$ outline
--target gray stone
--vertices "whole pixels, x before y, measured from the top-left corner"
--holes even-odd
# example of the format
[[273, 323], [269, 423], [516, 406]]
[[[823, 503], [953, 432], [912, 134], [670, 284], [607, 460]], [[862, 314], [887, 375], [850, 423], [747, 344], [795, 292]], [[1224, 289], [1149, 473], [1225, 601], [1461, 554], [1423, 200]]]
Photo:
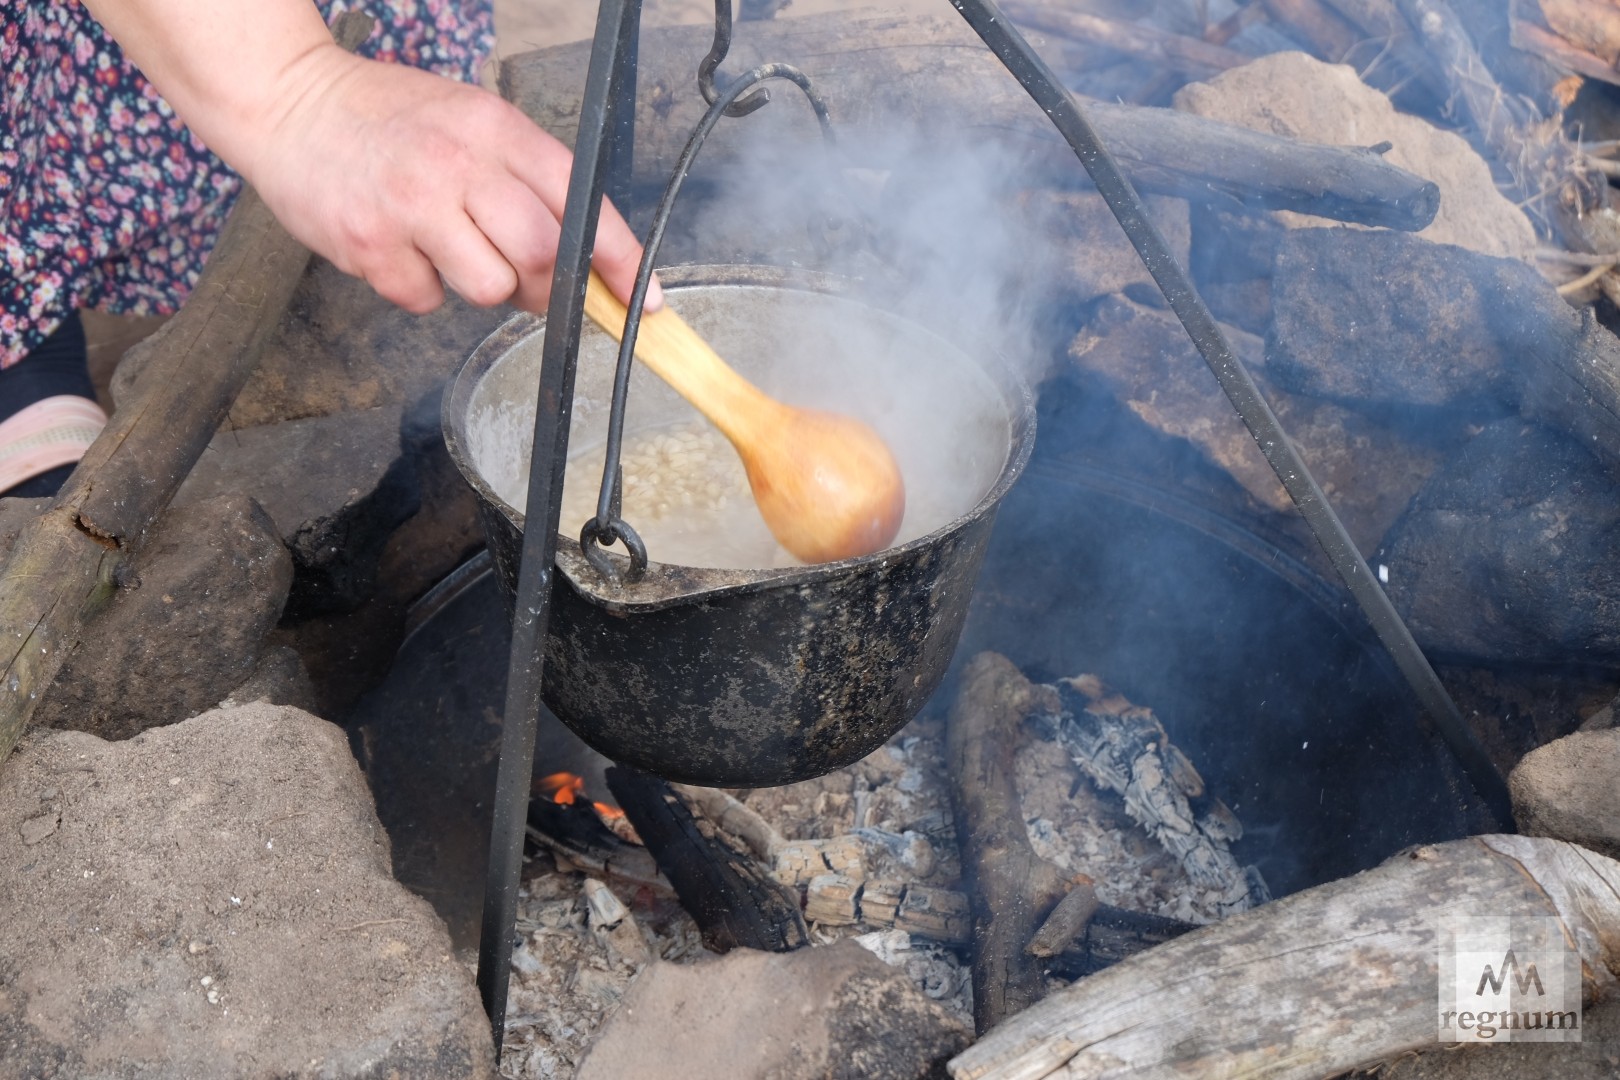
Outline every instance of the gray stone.
[[311, 712], [317, 712], [317, 696], [311, 677], [297, 651], [285, 645], [269, 645], [264, 650], [252, 674], [220, 703], [221, 708], [261, 702], [298, 708]]
[[[1117, 292], [1154, 305], [1164, 303], [1159, 289], [1102, 197], [1093, 191], [1066, 191], [1038, 188], [1016, 196], [1014, 204], [1017, 212], [1028, 215], [1029, 230], [1025, 238], [1040, 237], [1041, 251], [1024, 253], [1035, 259], [1045, 250], [1059, 251], [1057, 284], [1063, 289], [1066, 303], [1084, 302]], [[1143, 199], [1150, 219], [1158, 228], [1179, 264], [1186, 267], [1190, 259], [1191, 227], [1188, 203], [1177, 198], [1149, 195]]]
[[1493, 423], [1449, 458], [1419, 493], [1371, 562], [1421, 645], [1439, 654], [1472, 660], [1613, 666], [1620, 657], [1620, 572], [1613, 555], [1620, 546], [1620, 497], [1614, 478], [1580, 443], [1546, 428], [1516, 419]]
[[[1258, 508], [1293, 515], [1293, 505], [1266, 459], [1179, 322], [1170, 314], [1117, 296], [1103, 298], [1069, 346], [1068, 354], [1078, 368], [1098, 378], [1139, 420], [1168, 436], [1186, 440], [1239, 483]], [[1283, 392], [1268, 381], [1261, 365], [1261, 341], [1239, 329], [1225, 327], [1228, 339], [1250, 371], [1362, 552], [1372, 552], [1443, 458], [1440, 448], [1462, 441], [1461, 424], [1426, 423], [1420, 432], [1364, 409], [1352, 410], [1328, 401]]]
[[[1266, 459], [1228, 401], [1213, 373], [1196, 351], [1181, 324], [1173, 316], [1115, 295], [1101, 299], [1093, 314], [1069, 346], [1069, 356], [1080, 369], [1093, 373], [1143, 422], [1166, 435], [1187, 440], [1240, 483], [1258, 505], [1281, 512], [1292, 506]], [[1258, 340], [1228, 328], [1228, 334], [1238, 351], [1255, 360], [1260, 348]]]
[[1581, 322], [1534, 267], [1514, 259], [1491, 258], [1455, 246], [1431, 243], [1400, 232], [1339, 229], [1294, 229], [1279, 240], [1272, 294], [1273, 323], [1267, 341], [1268, 374], [1286, 390], [1339, 400], [1384, 402], [1415, 406], [1443, 406], [1468, 401], [1513, 399], [1512, 373], [1555, 367], [1554, 358], [1572, 352], [1581, 335]]
[[221, 432], [210, 444], [176, 497], [177, 505], [236, 491], [250, 494], [264, 506], [293, 556], [296, 573], [286, 614], [291, 618], [354, 609], [373, 595], [382, 552], [393, 532], [420, 507], [419, 485], [414, 460], [401, 452], [401, 407], [391, 406]]
[[966, 1025], [929, 1000], [905, 977], [851, 940], [777, 955], [738, 949], [719, 959], [694, 965], [655, 964], [641, 973], [576, 1074], [578, 1080], [618, 1080], [625, 1077], [708, 1080], [810, 1080], [814, 1078], [893, 1080], [927, 1077], [972, 1040]]
[[[1498, 190], [1489, 164], [1458, 134], [1396, 109], [1387, 94], [1365, 82], [1352, 66], [1322, 62], [1304, 53], [1287, 51], [1268, 54], [1202, 82], [1190, 83], [1179, 90], [1172, 101], [1175, 109], [1273, 134], [1327, 145], [1366, 146], [1387, 142], [1386, 162], [1437, 183], [1442, 195], [1436, 219], [1419, 234], [1427, 241], [1465, 246], [1489, 255], [1529, 260], [1537, 243], [1531, 220]], [[1275, 216], [1291, 225], [1327, 223], [1322, 218], [1281, 211]]]
[[[487, 1077], [494, 1073], [488, 1032], [468, 971], [453, 958], [446, 931], [426, 904], [390, 876], [388, 844], [342, 730], [300, 711], [260, 704], [211, 713], [116, 744], [83, 733], [34, 731], [26, 735], [0, 775], [0, 915], [0, 1069], [6, 1076]], [[30, 844], [19, 824], [55, 814], [58, 827]]]
[[255, 670], [265, 638], [280, 616], [292, 579], [292, 563], [265, 511], [246, 495], [229, 495], [169, 508], [137, 555], [134, 570], [67, 659], [53, 684], [42, 695], [34, 720], [43, 726], [82, 729], [109, 739], [126, 738], [150, 727], [181, 721], [215, 705]]
[[1522, 834], [1563, 839], [1615, 859], [1620, 857], [1620, 728], [1576, 732], [1541, 746], [1524, 757], [1509, 776], [1515, 819]]

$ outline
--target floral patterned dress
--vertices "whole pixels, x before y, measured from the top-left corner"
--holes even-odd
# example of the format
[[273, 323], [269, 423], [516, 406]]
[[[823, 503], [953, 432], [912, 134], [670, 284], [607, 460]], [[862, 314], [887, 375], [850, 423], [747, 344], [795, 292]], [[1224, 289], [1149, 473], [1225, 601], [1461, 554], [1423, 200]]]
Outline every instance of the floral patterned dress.
[[[240, 186], [240, 179], [189, 132], [78, 0], [0, 0], [0, 69], [5, 83], [0, 119], [0, 368], [15, 364], [78, 307], [132, 314], [170, 314], [190, 291]], [[361, 53], [471, 81], [493, 46], [492, 0], [321, 0], [318, 6], [329, 21], [350, 8], [367, 11], [378, 23]]]

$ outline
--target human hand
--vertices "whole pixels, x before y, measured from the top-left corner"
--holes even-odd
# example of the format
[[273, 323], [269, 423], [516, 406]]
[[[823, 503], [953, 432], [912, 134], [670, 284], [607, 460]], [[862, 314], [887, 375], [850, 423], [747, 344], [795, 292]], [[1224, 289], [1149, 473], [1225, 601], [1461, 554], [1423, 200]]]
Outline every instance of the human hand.
[[[257, 132], [239, 140], [236, 165], [291, 234], [341, 269], [364, 279], [384, 297], [417, 314], [432, 310], [444, 300], [441, 279], [467, 301], [484, 307], [509, 301], [526, 310], [543, 311], [548, 303], [572, 156], [568, 149], [500, 97], [479, 88], [401, 66], [360, 59], [332, 45], [308, 51], [283, 72], [278, 105], [261, 116]], [[628, 299], [643, 249], [618, 212], [604, 202], [592, 263], [622, 301]], [[662, 305], [656, 278], [646, 298], [649, 312]]]

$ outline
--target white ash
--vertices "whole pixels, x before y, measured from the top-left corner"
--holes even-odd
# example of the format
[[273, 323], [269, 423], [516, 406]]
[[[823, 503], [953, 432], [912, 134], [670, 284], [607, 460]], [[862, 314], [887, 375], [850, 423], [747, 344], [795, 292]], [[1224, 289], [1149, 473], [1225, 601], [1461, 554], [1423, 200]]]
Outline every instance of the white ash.
[[964, 1018], [971, 1018], [971, 970], [951, 949], [918, 938], [902, 930], [891, 929], [856, 935], [854, 939], [889, 965], [904, 970], [929, 998], [940, 1002]]
[[1256, 868], [1240, 866], [1228, 846], [1242, 836], [1242, 825], [1228, 807], [1208, 791], [1195, 766], [1172, 741], [1151, 709], [1133, 703], [1108, 688], [1095, 674], [1060, 680], [1056, 687], [1064, 703], [1061, 714], [1034, 717], [1036, 730], [1058, 742], [1095, 787], [1123, 798], [1125, 812], [1184, 867], [1192, 892], [1189, 909], [1206, 916], [1192, 921], [1204, 922], [1240, 912], [1271, 898]]
[[1183, 867], [1126, 814], [1122, 798], [1099, 791], [1059, 745], [1037, 736], [1027, 724], [1014, 758], [1014, 779], [1022, 800], [1028, 835], [1036, 854], [1063, 868], [1092, 877], [1099, 900], [1110, 905], [1198, 923], [1211, 922], [1217, 915], [1198, 897]]
[[[616, 892], [609, 886], [571, 870], [559, 870], [549, 855], [540, 855], [527, 862], [516, 924], [521, 940], [513, 955], [501, 1075], [512, 1080], [566, 1080], [572, 1076], [600, 1027], [616, 1007], [635, 975], [654, 957], [673, 962], [689, 962], [706, 953], [695, 925], [675, 904], [642, 896], [647, 890]], [[636, 934], [643, 949], [623, 936], [628, 930]]]

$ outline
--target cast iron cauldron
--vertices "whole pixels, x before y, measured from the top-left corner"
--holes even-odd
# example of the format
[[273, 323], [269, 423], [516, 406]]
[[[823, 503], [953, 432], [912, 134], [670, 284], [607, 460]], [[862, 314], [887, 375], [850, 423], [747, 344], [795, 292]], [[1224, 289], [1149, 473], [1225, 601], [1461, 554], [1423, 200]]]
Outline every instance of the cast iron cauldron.
[[[857, 560], [773, 569], [723, 569], [663, 564], [650, 534], [648, 571], [624, 585], [606, 580], [585, 561], [575, 536], [560, 535], [547, 646], [545, 701], [584, 741], [607, 756], [676, 781], [721, 786], [761, 786], [801, 781], [844, 766], [868, 754], [912, 718], [943, 677], [959, 636], [997, 507], [1028, 459], [1034, 436], [1034, 409], [1028, 392], [995, 356], [970, 354], [937, 334], [854, 300], [843, 282], [764, 267], [693, 267], [661, 272], [666, 294], [682, 315], [744, 375], [767, 392], [795, 405], [845, 411], [874, 426], [893, 447], [908, 484], [908, 514], [895, 547]], [[517, 581], [526, 486], [544, 319], [522, 314], [504, 324], [472, 353], [446, 397], [442, 419], [451, 456], [475, 490], [491, 551], [508, 596]], [[616, 347], [606, 335], [587, 326], [580, 350], [570, 445], [590, 448], [604, 439]], [[632, 378], [626, 438], [698, 415], [639, 365]]]

